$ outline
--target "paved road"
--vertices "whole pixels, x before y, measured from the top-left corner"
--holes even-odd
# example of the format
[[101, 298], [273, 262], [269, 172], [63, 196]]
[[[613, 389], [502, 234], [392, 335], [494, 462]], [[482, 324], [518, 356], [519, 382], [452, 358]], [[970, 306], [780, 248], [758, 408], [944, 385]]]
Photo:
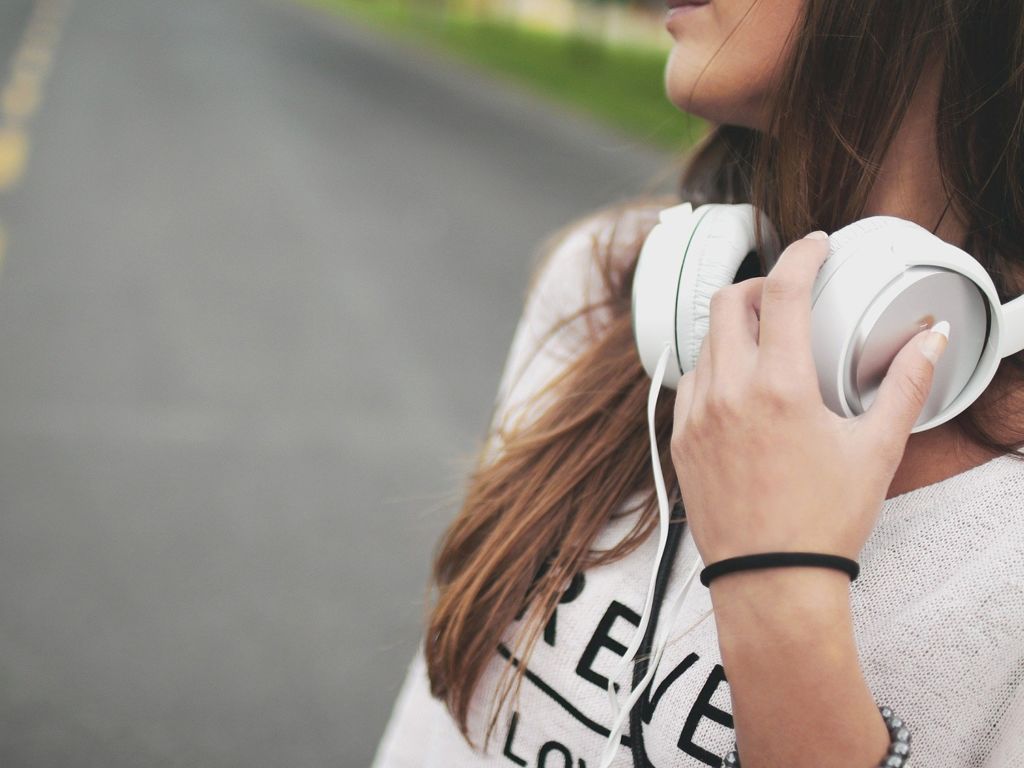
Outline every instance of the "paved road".
[[[531, 251], [545, 234], [576, 215], [638, 190], [667, 160], [486, 77], [279, 0], [75, 0], [56, 50], [40, 107], [26, 128], [32, 147], [20, 185], [0, 191], [0, 222], [8, 237], [0, 282], [0, 766], [247, 766], [363, 766], [369, 761], [417, 638], [428, 556], [462, 478], [460, 458], [471, 453], [483, 428], [520, 305]], [[4, 76], [26, 30], [31, 0], [0, 3], [0, 66]]]

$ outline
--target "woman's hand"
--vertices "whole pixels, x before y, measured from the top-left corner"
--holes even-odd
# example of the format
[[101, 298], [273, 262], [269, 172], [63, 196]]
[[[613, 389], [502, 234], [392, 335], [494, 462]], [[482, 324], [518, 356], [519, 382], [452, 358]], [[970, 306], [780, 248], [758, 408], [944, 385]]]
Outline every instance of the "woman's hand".
[[856, 559], [875, 523], [913, 427], [930, 391], [934, 364], [922, 344], [928, 336], [934, 338], [934, 360], [945, 346], [945, 337], [927, 330], [915, 336], [895, 358], [872, 406], [862, 415], [846, 419], [829, 410], [821, 398], [811, 347], [811, 287], [829, 249], [825, 233], [813, 233], [789, 246], [766, 278], [754, 278], [717, 290], [711, 301], [710, 327], [695, 369], [681, 378], [675, 402], [672, 454], [690, 529], [705, 565], [737, 555], [774, 551], [806, 551], [836, 554]]

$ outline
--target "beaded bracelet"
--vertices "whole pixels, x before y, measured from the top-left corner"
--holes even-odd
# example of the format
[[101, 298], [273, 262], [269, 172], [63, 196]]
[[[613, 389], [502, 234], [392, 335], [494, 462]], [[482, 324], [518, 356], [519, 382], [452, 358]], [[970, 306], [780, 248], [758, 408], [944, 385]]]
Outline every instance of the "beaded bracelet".
[[[886, 755], [877, 768], [905, 768], [910, 756], [910, 733], [901, 718], [895, 715], [891, 708], [887, 706], [880, 706], [879, 710], [889, 731], [891, 741]], [[733, 749], [727, 753], [723, 760], [723, 768], [741, 768], [735, 742]]]

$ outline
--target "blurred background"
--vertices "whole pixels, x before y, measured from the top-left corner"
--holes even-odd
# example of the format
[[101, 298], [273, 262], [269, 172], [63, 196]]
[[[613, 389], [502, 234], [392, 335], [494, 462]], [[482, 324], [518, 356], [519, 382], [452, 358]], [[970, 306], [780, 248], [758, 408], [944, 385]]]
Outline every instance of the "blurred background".
[[482, 438], [537, 248], [545, 235], [595, 208], [644, 193], [673, 191], [679, 154], [705, 129], [665, 100], [661, 76], [670, 42], [662, 3], [518, 0], [0, 0], [0, 766], [367, 766], [419, 638], [430, 558], [438, 535], [457, 507], [466, 469]]

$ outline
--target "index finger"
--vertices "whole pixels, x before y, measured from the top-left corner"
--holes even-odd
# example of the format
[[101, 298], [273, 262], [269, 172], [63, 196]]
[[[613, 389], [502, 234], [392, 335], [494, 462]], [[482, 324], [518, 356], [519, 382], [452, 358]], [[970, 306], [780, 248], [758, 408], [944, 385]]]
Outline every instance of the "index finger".
[[794, 372], [814, 369], [811, 336], [811, 291], [819, 270], [829, 253], [829, 243], [825, 232], [816, 231], [789, 245], [765, 278], [760, 310], [759, 352], [768, 355], [774, 361]]

